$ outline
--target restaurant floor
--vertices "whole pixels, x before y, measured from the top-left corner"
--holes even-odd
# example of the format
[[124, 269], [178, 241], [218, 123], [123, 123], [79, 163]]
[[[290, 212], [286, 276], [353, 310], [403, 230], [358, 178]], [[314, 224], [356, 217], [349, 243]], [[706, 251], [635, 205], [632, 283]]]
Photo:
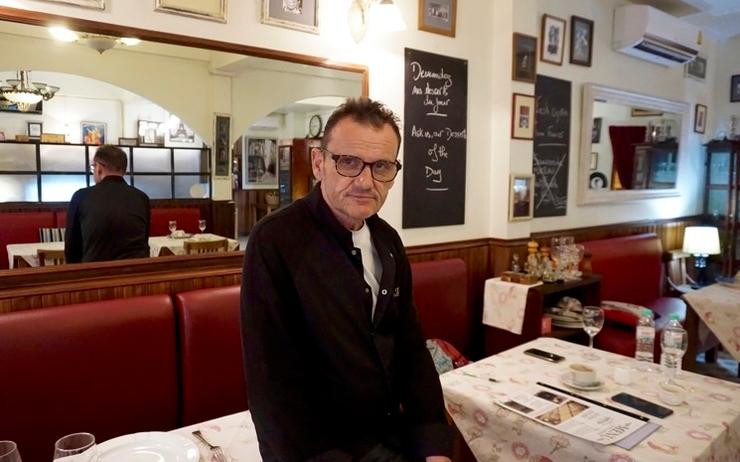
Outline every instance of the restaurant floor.
[[697, 372], [703, 375], [710, 376], [737, 383], [740, 383], [740, 379], [738, 376], [738, 361], [734, 360], [726, 351], [722, 350], [717, 352], [717, 358], [715, 363], [706, 363], [704, 359], [704, 354], [697, 354]]

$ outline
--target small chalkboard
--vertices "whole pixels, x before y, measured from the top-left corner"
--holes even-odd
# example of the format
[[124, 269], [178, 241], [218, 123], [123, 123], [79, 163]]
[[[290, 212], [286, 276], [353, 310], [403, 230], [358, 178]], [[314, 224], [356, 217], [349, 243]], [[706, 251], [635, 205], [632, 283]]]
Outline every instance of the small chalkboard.
[[571, 104], [571, 82], [541, 75], [537, 75], [535, 88], [536, 110], [533, 161], [533, 172], [535, 176], [534, 207], [534, 217], [562, 216], [567, 214]]
[[467, 61], [406, 48], [405, 53], [405, 90], [403, 184], [403, 228], [412, 228], [463, 224], [465, 217], [465, 193], [467, 118]]

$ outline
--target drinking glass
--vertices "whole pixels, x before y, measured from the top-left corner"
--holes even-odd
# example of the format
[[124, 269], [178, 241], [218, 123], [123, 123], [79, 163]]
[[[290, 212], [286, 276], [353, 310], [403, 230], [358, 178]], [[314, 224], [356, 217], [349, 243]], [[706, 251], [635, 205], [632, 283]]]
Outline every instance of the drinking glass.
[[585, 353], [583, 357], [588, 360], [597, 360], [600, 358], [595, 354], [593, 352], [593, 337], [599, 333], [603, 326], [604, 322], [604, 312], [602, 308], [597, 306], [583, 306], [583, 314], [582, 318], [583, 328], [589, 336], [589, 352]]
[[172, 220], [168, 222], [168, 227], [171, 236], [174, 236], [174, 233], [177, 229], [177, 224], [175, 220]]
[[199, 220], [198, 221], [198, 228], [202, 234], [205, 231], [206, 227], [206, 221], [205, 219], [201, 219]]
[[97, 461], [97, 449], [94, 435], [83, 432], [79, 432], [64, 436], [56, 441], [54, 449], [53, 460], [70, 457], [64, 461], [75, 462], [92, 462]]
[[0, 462], [22, 462], [16, 443], [12, 441], [4, 440], [6, 441], [0, 441]]

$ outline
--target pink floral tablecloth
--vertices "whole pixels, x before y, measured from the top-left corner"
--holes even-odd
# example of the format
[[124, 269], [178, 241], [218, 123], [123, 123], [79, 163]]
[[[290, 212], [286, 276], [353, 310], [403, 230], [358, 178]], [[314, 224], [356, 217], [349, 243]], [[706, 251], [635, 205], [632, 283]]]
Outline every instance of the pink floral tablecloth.
[[541, 282], [532, 285], [528, 285], [503, 281], [499, 277], [485, 280], [484, 293], [483, 323], [490, 326], [506, 330], [521, 336], [528, 293], [530, 288], [542, 284]]
[[[495, 403], [519, 386], [533, 385], [539, 381], [566, 388], [559, 380], [571, 363], [586, 362], [582, 357], [586, 347], [551, 338], [541, 338], [442, 375], [441, 379], [447, 409], [478, 461], [494, 462], [511, 461], [534, 462], [638, 462], [688, 461], [693, 462], [740, 462], [740, 384], [733, 383], [682, 371], [676, 380], [688, 390], [686, 400], [681, 406], [671, 406], [675, 413], [664, 419], [650, 418], [663, 426], [630, 451], [612, 445], [604, 446], [569, 435], [507, 410]], [[627, 410], [632, 410], [612, 401], [608, 397], [624, 391], [658, 403], [657, 387], [662, 378], [659, 373], [632, 371], [630, 385], [619, 385], [612, 379], [615, 366], [633, 367], [637, 362], [632, 358], [596, 350], [600, 360], [587, 362], [598, 371], [605, 383], [603, 388], [591, 392], [572, 390], [580, 395]], [[526, 348], [538, 348], [564, 356], [566, 360], [557, 364], [523, 355]], [[489, 382], [489, 378], [497, 379], [497, 383]]]
[[719, 284], [714, 284], [692, 292], [684, 294], [683, 297], [706, 325], [711, 330], [734, 359], [740, 361], [740, 284], [735, 287]]

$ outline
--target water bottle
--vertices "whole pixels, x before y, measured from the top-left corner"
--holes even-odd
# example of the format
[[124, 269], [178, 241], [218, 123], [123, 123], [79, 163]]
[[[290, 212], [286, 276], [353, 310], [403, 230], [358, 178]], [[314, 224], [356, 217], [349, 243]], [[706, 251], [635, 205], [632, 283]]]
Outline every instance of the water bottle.
[[641, 370], [651, 370], [651, 366], [654, 361], [654, 350], [655, 328], [652, 311], [646, 308], [643, 308], [636, 330], [636, 345], [635, 358], [642, 363]]
[[682, 358], [686, 351], [687, 347], [687, 331], [680, 325], [678, 314], [672, 314], [668, 324], [663, 331], [661, 341], [662, 351], [660, 361], [661, 366], [669, 381], [673, 379], [681, 368]]

